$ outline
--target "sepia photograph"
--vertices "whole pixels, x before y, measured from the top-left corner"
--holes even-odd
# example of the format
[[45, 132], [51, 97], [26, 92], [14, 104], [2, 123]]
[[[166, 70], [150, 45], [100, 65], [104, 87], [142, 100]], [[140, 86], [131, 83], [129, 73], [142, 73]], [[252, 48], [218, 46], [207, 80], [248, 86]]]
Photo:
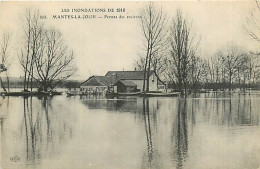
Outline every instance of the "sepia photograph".
[[226, 0], [220, 1], [202, 0], [136, 1], [64, 1], [0, 1], [0, 169], [260, 169], [260, 0]]

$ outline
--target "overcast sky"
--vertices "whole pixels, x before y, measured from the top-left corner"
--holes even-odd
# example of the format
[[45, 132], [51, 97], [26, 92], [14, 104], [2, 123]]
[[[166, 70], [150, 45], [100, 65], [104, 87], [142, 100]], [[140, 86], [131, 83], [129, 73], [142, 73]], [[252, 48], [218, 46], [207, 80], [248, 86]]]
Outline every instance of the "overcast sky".
[[[39, 9], [41, 14], [48, 16], [44, 21], [48, 26], [52, 26], [58, 29], [62, 32], [69, 47], [74, 50], [75, 60], [78, 67], [78, 74], [77, 79], [86, 79], [90, 75], [104, 75], [109, 70], [134, 70], [134, 61], [138, 58], [137, 54], [141, 51], [142, 37], [141, 30], [138, 19], [107, 19], [103, 18], [91, 19], [53, 19], [53, 15], [75, 14], [86, 15], [95, 15], [104, 17], [104, 15], [114, 15], [119, 16], [119, 13], [114, 12], [104, 12], [66, 13], [61, 12], [62, 9], [82, 8], [86, 9], [95, 8], [115, 8], [125, 8], [124, 16], [138, 16], [141, 8], [145, 5], [145, 2], [51, 2], [2, 2], [0, 16], [0, 31], [2, 35], [3, 30], [12, 32], [12, 44], [13, 48], [12, 53], [13, 61], [10, 73], [11, 76], [20, 76], [22, 71], [17, 58], [19, 51], [19, 47], [21, 36], [23, 30], [22, 26], [24, 17], [25, 8]], [[226, 46], [227, 44], [232, 42], [245, 48], [255, 49], [255, 43], [251, 40], [243, 29], [243, 25], [245, 21], [246, 16], [255, 8], [255, 1], [232, 1], [220, 2], [198, 1], [184, 2], [176, 1], [172, 2], [154, 3], [159, 7], [163, 7], [169, 18], [169, 23], [171, 22], [171, 18], [175, 13], [177, 8], [183, 9], [184, 14], [193, 22], [193, 30], [197, 35], [201, 37], [201, 53], [202, 57], [210, 56], [217, 50]]]

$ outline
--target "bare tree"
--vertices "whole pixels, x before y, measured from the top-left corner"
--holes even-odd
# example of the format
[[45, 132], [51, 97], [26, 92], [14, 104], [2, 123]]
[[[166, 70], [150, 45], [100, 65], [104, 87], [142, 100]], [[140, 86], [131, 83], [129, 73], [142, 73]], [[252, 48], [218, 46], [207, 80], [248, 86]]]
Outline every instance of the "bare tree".
[[27, 8], [25, 16], [24, 31], [24, 38], [23, 36], [24, 41], [22, 41], [22, 46], [20, 55], [19, 59], [24, 71], [24, 90], [28, 90], [30, 83], [31, 90], [32, 92], [33, 82], [33, 71], [35, 59], [41, 46], [42, 39], [41, 39], [43, 31], [43, 24], [40, 20], [39, 15], [39, 11], [32, 11], [28, 9]]
[[227, 49], [225, 55], [224, 53], [223, 62], [225, 68], [228, 79], [229, 85], [229, 89], [231, 90], [232, 85], [235, 75], [238, 70], [239, 65], [240, 61], [241, 58], [244, 53], [239, 49], [239, 47], [232, 45], [230, 45]]
[[259, 58], [253, 53], [252, 53], [246, 52], [241, 59], [239, 69], [240, 67], [240, 71], [243, 75], [244, 85], [246, 85], [246, 81], [248, 83], [248, 87], [251, 88], [256, 82], [258, 78], [259, 80], [260, 75], [260, 71]]
[[22, 43], [21, 55], [19, 59], [24, 71], [24, 90], [28, 90], [30, 84], [31, 92], [33, 87], [33, 82], [37, 82], [40, 89], [46, 92], [53, 89], [55, 86], [68, 78], [74, 74], [76, 70], [75, 66], [73, 64], [73, 52], [69, 50], [65, 43], [61, 33], [57, 30], [53, 28], [49, 29], [45, 28], [44, 23], [40, 20], [39, 16], [39, 11], [26, 10], [24, 32], [25, 39]]
[[166, 60], [164, 66], [163, 79], [164, 79], [171, 85], [176, 85], [176, 80], [175, 71], [174, 73], [175, 69], [173, 69], [173, 65], [174, 65], [173, 61], [171, 59], [167, 59], [169, 60]]
[[[4, 65], [6, 69], [5, 73], [6, 71], [7, 85], [8, 91], [10, 91], [9, 84], [9, 68], [11, 64], [11, 59], [12, 61], [10, 54], [11, 47], [10, 46], [10, 33], [6, 32], [3, 35], [1, 45], [0, 43], [1, 56], [1, 60], [3, 65]], [[2, 85], [4, 89], [5, 90], [6, 90], [3, 84], [2, 82]], [[2, 81], [1, 75], [0, 77], [1, 78], [0, 80]]]
[[[165, 54], [161, 52], [160, 51], [160, 55], [159, 53], [155, 53], [151, 58], [151, 61], [150, 70], [152, 70], [162, 79], [164, 77], [165, 69], [166, 71], [167, 58]], [[135, 61], [134, 65], [136, 69], [140, 71], [144, 71], [145, 69], [145, 57], [144, 57], [141, 55], [140, 54], [138, 60]]]
[[220, 83], [221, 75], [222, 58], [222, 57], [221, 53], [217, 52], [214, 57], [211, 58], [211, 64], [213, 64], [214, 72], [214, 83], [216, 84]]
[[191, 33], [192, 24], [188, 22], [188, 21], [185, 17], [184, 19], [182, 12], [179, 10], [177, 10], [176, 14], [172, 21], [170, 36], [171, 54], [171, 59], [173, 62], [173, 67], [174, 71], [173, 71], [177, 79], [178, 86], [181, 91], [183, 85], [185, 89], [185, 91], [187, 90], [188, 82], [188, 74], [190, 70], [189, 67], [191, 66], [191, 62], [194, 57], [196, 57], [196, 53], [199, 46], [199, 41], [195, 43], [195, 34]]
[[208, 83], [209, 67], [206, 60], [204, 60], [198, 57], [192, 57], [191, 62], [189, 68], [190, 72], [188, 74], [188, 78], [190, 85], [191, 89], [196, 91], [199, 87], [199, 85], [204, 83]]
[[135, 69], [140, 71], [144, 71], [145, 67], [145, 57], [143, 57], [143, 56], [139, 54], [139, 58], [137, 60], [136, 59], [134, 63]]
[[250, 36], [260, 44], [260, 2], [258, 0], [254, 1], [256, 2], [256, 6], [254, 10], [252, 10], [252, 11], [248, 17], [247, 16], [246, 24], [244, 26], [245, 29]]
[[[37, 11], [34, 16], [33, 19], [33, 25], [31, 31], [32, 38], [31, 39], [31, 55], [30, 57], [31, 59], [29, 67], [29, 75], [28, 80], [30, 80], [30, 84], [31, 92], [33, 87], [34, 67], [36, 66], [34, 66], [36, 58], [40, 55], [41, 49], [44, 45], [44, 33], [45, 31], [43, 27], [43, 23], [39, 21], [39, 11]], [[30, 79], [29, 78], [30, 76]]]
[[165, 14], [164, 13], [162, 8], [158, 9], [155, 6], [152, 2], [149, 2], [141, 12], [142, 19], [141, 20], [141, 26], [145, 41], [145, 55], [144, 74], [143, 91], [149, 91], [149, 76], [152, 65], [152, 61], [153, 59], [156, 63], [157, 62], [156, 58], [162, 54], [159, 52], [163, 51], [163, 48], [166, 44], [166, 38], [167, 32], [166, 28], [167, 24], [167, 19]]
[[[259, 0], [255, 0], [255, 7], [246, 18], [246, 23], [242, 26], [244, 26], [244, 28], [250, 37], [253, 39], [260, 45], [260, 2]], [[246, 72], [244, 72], [244, 76], [248, 75], [248, 84], [250, 88], [250, 84], [258, 78], [259, 65], [256, 66], [252, 61], [256, 61], [256, 60], [260, 53], [259, 52], [259, 47], [257, 52], [250, 52], [250, 56], [245, 59], [249, 62], [247, 62], [248, 68]], [[244, 80], [245, 83], [246, 80]], [[243, 78], [245, 79], [247, 78]], [[255, 73], [255, 76], [254, 75]]]
[[39, 53], [36, 57], [35, 60], [35, 64], [37, 75], [33, 76], [40, 84], [42, 88], [45, 92], [49, 90], [52, 90], [58, 84], [70, 77], [76, 72], [76, 68], [73, 62], [74, 58], [73, 51], [70, 51], [66, 45], [64, 44], [64, 40], [61, 33], [58, 30], [54, 29], [50, 29], [45, 31], [42, 47]]

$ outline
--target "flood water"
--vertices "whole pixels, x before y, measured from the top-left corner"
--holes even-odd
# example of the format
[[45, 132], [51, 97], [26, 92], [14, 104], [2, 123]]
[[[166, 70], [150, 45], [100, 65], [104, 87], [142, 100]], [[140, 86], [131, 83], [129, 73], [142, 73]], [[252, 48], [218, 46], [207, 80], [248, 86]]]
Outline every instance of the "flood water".
[[144, 169], [148, 168], [165, 169], [256, 169], [260, 167], [260, 92], [248, 94], [200, 94], [183, 98], [130, 98], [112, 99], [92, 98], [76, 96], [67, 98], [65, 95], [46, 98], [31, 97], [27, 98], [19, 97], [9, 97], [1, 98], [0, 103], [0, 169], [84, 169], [88, 168], [103, 169]]

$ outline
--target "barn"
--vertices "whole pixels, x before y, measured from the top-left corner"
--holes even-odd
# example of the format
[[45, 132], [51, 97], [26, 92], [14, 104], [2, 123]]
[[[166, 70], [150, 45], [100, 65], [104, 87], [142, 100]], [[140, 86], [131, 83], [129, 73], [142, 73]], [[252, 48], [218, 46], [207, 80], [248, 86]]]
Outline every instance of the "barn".
[[[105, 76], [109, 77], [113, 77], [113, 79], [115, 79], [114, 89], [116, 90], [117, 88], [118, 92], [125, 91], [123, 92], [136, 91], [143, 91], [144, 71], [108, 71], [106, 75]], [[158, 76], [154, 71], [150, 71], [149, 74], [147, 73], [146, 77], [149, 76], [149, 90], [152, 91], [164, 91], [166, 88], [165, 84], [160, 80]], [[134, 87], [136, 84], [136, 90], [135, 87]]]
[[129, 80], [121, 80], [117, 81], [114, 85], [115, 86], [117, 86], [117, 92], [120, 93], [128, 93], [140, 91], [141, 90], [137, 90], [137, 86], [133, 81]]
[[[138, 92], [143, 91], [144, 72], [142, 71], [108, 71], [105, 76], [92, 76], [80, 85], [80, 92], [83, 94], [104, 94], [110, 92], [121, 93], [125, 93]], [[161, 91], [165, 90], [165, 84], [162, 82], [154, 71], [150, 71], [149, 75], [147, 74], [146, 78], [148, 75], [149, 77], [149, 90], [152, 91]]]

